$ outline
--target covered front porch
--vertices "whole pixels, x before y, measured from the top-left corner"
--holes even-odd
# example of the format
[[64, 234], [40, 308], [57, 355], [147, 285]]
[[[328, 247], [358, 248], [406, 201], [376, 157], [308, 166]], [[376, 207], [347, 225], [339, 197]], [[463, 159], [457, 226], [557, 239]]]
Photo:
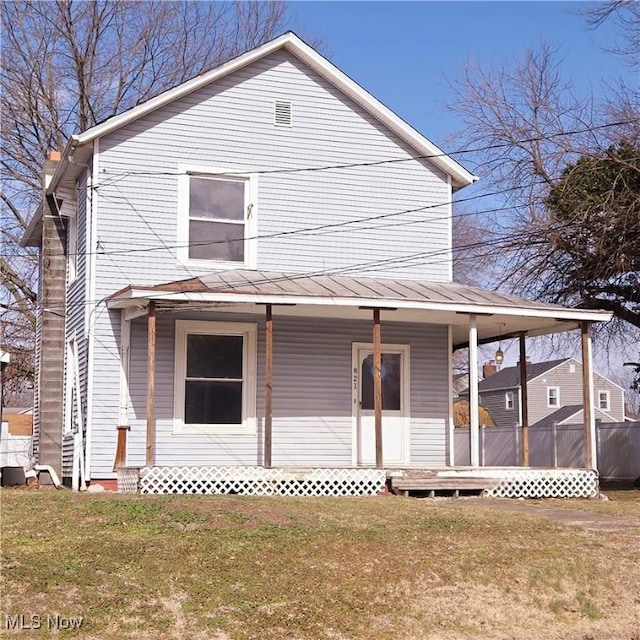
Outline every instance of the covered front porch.
[[[109, 308], [120, 311], [121, 392], [114, 465], [121, 487], [146, 492], [201, 493], [281, 493], [288, 495], [332, 495], [376, 493], [398, 476], [428, 470], [437, 476], [454, 472], [487, 478], [487, 469], [480, 469], [477, 381], [479, 343], [516, 337], [520, 342], [522, 363], [526, 360], [526, 336], [580, 329], [585, 367], [585, 408], [593, 420], [590, 323], [608, 319], [608, 313], [567, 309], [455, 284], [334, 276], [293, 275], [233, 270], [179, 282], [153, 286], [128, 287], [110, 297]], [[215, 377], [188, 377], [188, 363], [180, 374], [177, 353], [191, 332], [195, 335], [245, 335], [255, 350], [244, 356], [244, 369], [232, 380], [241, 390], [243, 412], [234, 431], [189, 424], [185, 385], [226, 382]], [[453, 469], [452, 352], [468, 345], [470, 362], [470, 468]], [[495, 470], [494, 483], [512, 483], [526, 471], [538, 477], [544, 470], [529, 470], [526, 412], [522, 416], [522, 469]], [[587, 470], [566, 470], [577, 495], [597, 477], [594, 447], [586, 453]], [[140, 379], [133, 380], [131, 354], [139, 354], [134, 370], [142, 371], [140, 339], [146, 339], [144, 399], [140, 394]], [[166, 379], [160, 382], [162, 411], [158, 414], [157, 376], [169, 372], [175, 394], [168, 401]], [[240, 445], [245, 448], [242, 456], [222, 455]], [[189, 447], [211, 452], [198, 458], [187, 452]], [[585, 447], [593, 442], [589, 424]], [[527, 395], [524, 375], [523, 404]], [[142, 435], [141, 407], [145, 413]], [[327, 449], [316, 455], [313, 447]]]

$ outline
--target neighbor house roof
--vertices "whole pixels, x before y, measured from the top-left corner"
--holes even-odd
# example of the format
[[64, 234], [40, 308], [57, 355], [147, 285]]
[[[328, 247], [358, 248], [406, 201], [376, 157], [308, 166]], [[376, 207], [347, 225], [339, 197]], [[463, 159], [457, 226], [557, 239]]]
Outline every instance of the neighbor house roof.
[[567, 405], [558, 409], [554, 412], [543, 418], [531, 426], [534, 427], [552, 427], [554, 423], [560, 424], [581, 412], [584, 406], [580, 405]]
[[[514, 366], [510, 367], [506, 367], [479, 382], [479, 391], [484, 392], [494, 390], [498, 390], [516, 388], [520, 386], [520, 373], [519, 366]], [[533, 363], [527, 364], [527, 380], [528, 382], [546, 373], [571, 358], [561, 359], [537, 363]]]
[[[572, 423], [568, 422], [573, 418], [583, 411], [583, 405], [569, 405], [561, 407], [554, 412], [535, 423], [531, 427], [542, 427], [551, 428], [554, 424], [561, 425], [566, 423], [573, 424], [579, 423], [580, 421]], [[611, 416], [594, 406], [595, 418], [604, 422], [610, 422], [613, 420]]]
[[[452, 326], [454, 347], [468, 340], [469, 314], [477, 314], [479, 339], [496, 340], [500, 329], [503, 333], [526, 331], [531, 336], [577, 328], [580, 321], [607, 321], [611, 316], [610, 312], [577, 310], [459, 284], [384, 278], [282, 273], [269, 271], [231, 270], [216, 272], [185, 280], [151, 286], [145, 285], [130, 285], [111, 295], [108, 301], [109, 308], [123, 308], [141, 306], [152, 300], [160, 305], [177, 306], [218, 303], [225, 306], [242, 304], [245, 311], [248, 305], [274, 304], [312, 307], [314, 315], [320, 315], [329, 308], [333, 317], [341, 307], [341, 317], [362, 317], [361, 309], [374, 307], [388, 310], [388, 320], [411, 321]], [[282, 307], [278, 313], [300, 315], [300, 310]]]

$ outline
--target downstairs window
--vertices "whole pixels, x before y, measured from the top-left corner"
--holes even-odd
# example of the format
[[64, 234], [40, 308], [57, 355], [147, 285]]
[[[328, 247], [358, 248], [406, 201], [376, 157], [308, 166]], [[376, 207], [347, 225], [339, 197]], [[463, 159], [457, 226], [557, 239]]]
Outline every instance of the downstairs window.
[[256, 328], [254, 324], [184, 321], [176, 321], [175, 366], [174, 432], [226, 433], [246, 433], [255, 431], [256, 417]]

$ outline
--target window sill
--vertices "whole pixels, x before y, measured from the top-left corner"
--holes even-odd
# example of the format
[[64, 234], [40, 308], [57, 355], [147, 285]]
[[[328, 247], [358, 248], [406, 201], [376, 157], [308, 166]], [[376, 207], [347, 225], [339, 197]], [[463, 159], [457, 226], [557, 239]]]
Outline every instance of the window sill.
[[256, 435], [256, 429], [254, 424], [228, 425], [181, 425], [175, 424], [171, 435], [181, 436], [179, 435]]
[[175, 264], [177, 269], [189, 270], [191, 269], [207, 271], [228, 270], [238, 269], [247, 270], [257, 270], [257, 266], [249, 263], [212, 261], [202, 260], [191, 260], [189, 261], [180, 261]]

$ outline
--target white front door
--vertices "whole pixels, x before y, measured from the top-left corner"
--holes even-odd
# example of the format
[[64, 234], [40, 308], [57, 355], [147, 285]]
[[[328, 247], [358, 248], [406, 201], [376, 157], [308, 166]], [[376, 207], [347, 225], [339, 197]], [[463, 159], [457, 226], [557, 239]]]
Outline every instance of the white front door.
[[[384, 467], [407, 465], [409, 460], [409, 347], [405, 345], [382, 345], [382, 441], [383, 463]], [[373, 378], [373, 346], [369, 344], [356, 344], [353, 351], [354, 397], [354, 416], [356, 424], [357, 452], [357, 464], [364, 466], [376, 465], [376, 454]]]

